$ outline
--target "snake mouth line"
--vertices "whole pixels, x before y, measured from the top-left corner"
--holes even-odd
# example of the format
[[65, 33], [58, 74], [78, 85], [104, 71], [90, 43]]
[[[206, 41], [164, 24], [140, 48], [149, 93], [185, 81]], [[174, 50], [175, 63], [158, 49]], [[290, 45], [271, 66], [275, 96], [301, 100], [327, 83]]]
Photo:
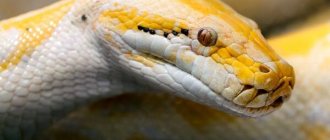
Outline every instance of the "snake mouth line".
[[255, 91], [255, 93], [251, 96], [250, 97], [245, 104], [243, 104], [235, 102], [235, 98], [233, 101], [235, 104], [241, 107], [246, 108], [250, 110], [260, 109], [262, 110], [270, 108], [277, 108], [281, 106], [285, 101], [287, 101], [293, 88], [293, 85], [291, 79], [293, 78], [284, 77], [279, 83], [277, 87], [272, 90], [268, 91], [267, 91], [263, 89], [257, 89], [253, 86], [249, 85], [245, 85], [236, 97], [236, 98], [241, 94], [243, 94], [250, 91]]

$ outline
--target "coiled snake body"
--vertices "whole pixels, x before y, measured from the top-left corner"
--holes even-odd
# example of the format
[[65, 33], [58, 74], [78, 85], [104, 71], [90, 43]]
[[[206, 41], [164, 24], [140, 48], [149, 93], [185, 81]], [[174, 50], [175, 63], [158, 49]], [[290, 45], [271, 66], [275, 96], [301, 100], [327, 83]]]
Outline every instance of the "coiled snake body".
[[135, 1], [123, 0], [63, 0], [51, 6], [14, 18], [0, 22], [0, 133], [3, 139], [30, 139], [37, 132], [76, 107], [89, 101], [103, 97], [113, 96], [127, 92], [153, 90], [166, 91], [181, 97], [195, 101], [226, 112], [240, 116], [256, 117], [265, 115], [277, 109], [290, 96], [294, 83], [294, 76], [292, 67], [277, 55], [267, 43], [254, 22], [238, 14], [224, 4], [216, 0], [197, 1], [181, 0], [139, 0]]

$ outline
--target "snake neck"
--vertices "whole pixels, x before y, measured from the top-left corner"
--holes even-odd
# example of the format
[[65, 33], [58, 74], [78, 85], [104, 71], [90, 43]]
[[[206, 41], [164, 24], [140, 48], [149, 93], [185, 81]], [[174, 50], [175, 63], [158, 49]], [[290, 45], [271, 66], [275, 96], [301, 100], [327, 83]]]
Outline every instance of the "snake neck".
[[77, 107], [100, 98], [108, 97], [141, 89], [132, 77], [124, 73], [117, 65], [109, 50], [102, 47], [103, 43], [96, 35], [93, 25], [93, 18], [96, 18], [97, 14], [98, 3], [93, 1], [83, 1], [66, 0], [41, 10], [23, 15], [16, 18], [0, 22], [0, 38], [3, 39], [0, 43], [0, 47], [4, 50], [6, 55], [0, 55], [0, 125], [0, 139], [32, 139], [35, 134]]

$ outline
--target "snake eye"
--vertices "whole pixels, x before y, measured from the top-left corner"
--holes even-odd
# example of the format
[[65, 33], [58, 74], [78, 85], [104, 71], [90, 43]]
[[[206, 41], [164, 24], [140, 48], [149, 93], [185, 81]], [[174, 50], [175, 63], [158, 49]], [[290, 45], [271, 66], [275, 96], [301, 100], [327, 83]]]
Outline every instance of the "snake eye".
[[198, 40], [202, 45], [207, 46], [211, 46], [216, 44], [217, 40], [218, 36], [217, 38], [217, 33], [214, 29], [207, 27], [205, 28], [200, 29], [197, 36]]

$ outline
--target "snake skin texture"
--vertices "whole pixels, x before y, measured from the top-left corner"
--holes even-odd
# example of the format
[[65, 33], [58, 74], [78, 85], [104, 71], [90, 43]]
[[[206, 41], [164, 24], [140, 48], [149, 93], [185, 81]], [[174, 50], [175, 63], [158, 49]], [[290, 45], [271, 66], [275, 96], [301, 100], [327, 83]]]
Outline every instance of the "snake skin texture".
[[293, 68], [279, 56], [275, 52], [268, 44], [261, 34], [256, 24], [252, 21], [240, 15], [224, 4], [216, 0], [201, 1], [173, 0], [140, 0], [136, 1], [124, 0], [63, 0], [51, 6], [0, 22], [0, 118], [0, 138], [7, 139], [33, 139], [35, 134], [75, 108], [94, 100], [130, 92], [154, 90], [172, 93], [174, 95], [188, 99], [234, 115], [248, 117], [258, 117], [266, 115], [278, 109], [290, 97], [295, 81]]
[[[235, 140], [239, 139], [250, 140], [328, 140], [330, 136], [330, 113], [329, 106], [330, 100], [329, 83], [330, 77], [329, 73], [330, 35], [330, 22], [319, 25], [314, 25], [311, 27], [270, 39], [269, 41], [272, 46], [294, 66], [297, 76], [297, 80], [293, 94], [289, 101], [282, 106], [279, 110], [266, 116], [258, 118], [241, 118], [180, 98], [175, 97], [168, 94], [155, 94], [156, 92], [148, 92], [145, 94], [128, 94], [106, 99], [92, 104], [72, 113], [66, 118], [62, 120], [47, 131], [41, 139], [65, 140], [76, 139], [89, 140], [98, 139], [102, 140], [111, 139], [127, 140], [128, 139], [159, 139], [182, 140], [200, 139], [217, 140]], [[312, 66], [306, 70], [306, 65]]]

